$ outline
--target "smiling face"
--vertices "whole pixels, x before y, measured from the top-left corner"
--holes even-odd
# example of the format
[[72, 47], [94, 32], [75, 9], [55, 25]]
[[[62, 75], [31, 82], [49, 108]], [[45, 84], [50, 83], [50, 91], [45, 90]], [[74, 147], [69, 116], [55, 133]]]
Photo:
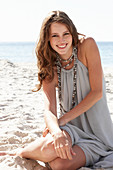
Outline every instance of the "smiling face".
[[70, 57], [72, 53], [72, 36], [67, 28], [64, 24], [58, 23], [52, 23], [50, 27], [50, 44], [53, 49], [59, 54], [61, 58], [66, 59]]

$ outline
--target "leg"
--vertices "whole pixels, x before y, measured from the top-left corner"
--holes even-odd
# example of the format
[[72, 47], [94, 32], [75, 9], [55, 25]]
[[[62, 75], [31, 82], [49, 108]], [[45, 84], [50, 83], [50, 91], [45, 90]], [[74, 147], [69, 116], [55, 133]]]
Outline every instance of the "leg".
[[23, 158], [28, 158], [41, 161], [46, 162], [52, 161], [53, 160], [57, 158], [56, 152], [55, 152], [54, 148], [53, 139], [51, 135], [49, 133], [46, 137], [42, 137], [33, 142], [24, 148], [20, 148], [12, 151], [0, 151], [0, 156], [8, 155], [11, 156], [19, 156]]
[[46, 137], [42, 137], [33, 142], [24, 148], [19, 150], [16, 154], [16, 155], [21, 157], [24, 158], [28, 158], [41, 161], [46, 162], [52, 161], [52, 160], [57, 158], [57, 156], [54, 148], [53, 139], [51, 135], [49, 133]]
[[52, 169], [53, 170], [65, 170], [63, 169], [68, 170], [75, 170], [84, 166], [85, 166], [86, 162], [86, 158], [84, 153], [83, 151], [79, 146], [75, 145], [74, 144], [73, 149], [76, 154], [75, 157], [74, 155], [72, 160], [67, 160], [59, 158], [56, 159], [50, 162], [49, 163], [49, 164]]
[[[18, 152], [17, 152], [16, 156], [17, 155], [24, 158], [30, 158], [36, 160], [42, 161], [45, 162], [49, 162], [57, 158], [56, 152], [54, 148], [54, 144], [53, 139], [51, 135], [52, 134], [49, 134], [45, 137], [43, 137], [35, 141], [23, 149]], [[70, 143], [71, 144], [72, 144], [71, 139], [69, 135], [65, 130], [64, 132], [66, 136], [67, 136], [68, 140]]]

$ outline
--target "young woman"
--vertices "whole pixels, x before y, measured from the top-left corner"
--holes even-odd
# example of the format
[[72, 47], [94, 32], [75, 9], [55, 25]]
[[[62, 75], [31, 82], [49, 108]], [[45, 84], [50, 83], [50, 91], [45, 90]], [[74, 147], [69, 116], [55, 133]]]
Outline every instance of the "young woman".
[[[40, 84], [36, 87], [38, 91], [42, 86], [45, 97], [45, 114], [44, 112], [46, 126], [43, 137], [32, 143], [23, 149], [17, 152], [16, 155], [27, 158], [48, 162], [49, 166], [54, 170], [74, 170], [84, 166], [89, 167], [87, 166], [108, 168], [113, 166], [113, 127], [106, 101], [105, 88], [105, 84], [101, 64], [100, 55], [96, 44], [93, 38], [83, 38], [81, 41], [78, 37], [78, 33], [73, 23], [66, 13], [59, 11], [53, 11], [43, 22], [40, 34], [40, 38], [37, 45], [36, 50], [39, 71], [38, 76]], [[56, 89], [58, 89], [60, 112], [59, 118], [58, 115], [57, 110]]]

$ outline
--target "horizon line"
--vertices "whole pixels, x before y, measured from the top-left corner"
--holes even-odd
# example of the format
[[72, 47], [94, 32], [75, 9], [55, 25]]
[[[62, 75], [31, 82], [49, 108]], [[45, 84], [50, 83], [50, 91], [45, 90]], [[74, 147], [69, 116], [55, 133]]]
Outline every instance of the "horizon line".
[[[35, 41], [0, 41], [0, 44], [5, 43], [38, 43]], [[98, 41], [94, 40], [97, 42], [113, 42], [113, 40], [96, 40]]]

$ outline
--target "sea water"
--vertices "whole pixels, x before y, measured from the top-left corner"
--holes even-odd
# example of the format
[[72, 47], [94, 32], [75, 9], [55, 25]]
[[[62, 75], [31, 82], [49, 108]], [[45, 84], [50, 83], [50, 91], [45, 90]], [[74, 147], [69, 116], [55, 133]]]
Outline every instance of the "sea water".
[[12, 42], [14, 43], [0, 43], [0, 59], [5, 59], [15, 63], [15, 62], [17, 63], [26, 62], [24, 63], [36, 62], [35, 50], [35, 46], [36, 46], [34, 42], [14, 42], [16, 43]]
[[101, 58], [102, 64], [102, 65], [106, 67], [113, 66], [113, 42], [97, 42], [97, 43], [99, 50]]
[[[15, 62], [18, 63], [24, 62], [27, 63], [34, 62], [32, 63], [36, 62], [35, 49], [36, 45], [35, 42], [17, 42], [15, 43], [0, 43], [0, 59], [5, 59], [15, 63]], [[109, 66], [113, 66], [113, 42], [97, 42], [97, 43], [100, 53], [102, 64], [102, 66], [109, 67]]]

